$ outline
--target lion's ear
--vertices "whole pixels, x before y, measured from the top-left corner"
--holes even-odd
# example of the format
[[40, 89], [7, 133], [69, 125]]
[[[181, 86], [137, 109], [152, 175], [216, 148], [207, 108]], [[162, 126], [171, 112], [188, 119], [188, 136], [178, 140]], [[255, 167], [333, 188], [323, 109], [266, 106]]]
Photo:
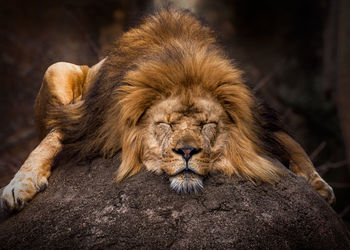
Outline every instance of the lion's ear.
[[142, 148], [142, 130], [135, 127], [128, 130], [124, 132], [122, 140], [122, 160], [120, 165], [116, 173], [116, 181], [119, 182], [126, 178], [133, 176], [141, 170], [143, 166], [140, 159]]

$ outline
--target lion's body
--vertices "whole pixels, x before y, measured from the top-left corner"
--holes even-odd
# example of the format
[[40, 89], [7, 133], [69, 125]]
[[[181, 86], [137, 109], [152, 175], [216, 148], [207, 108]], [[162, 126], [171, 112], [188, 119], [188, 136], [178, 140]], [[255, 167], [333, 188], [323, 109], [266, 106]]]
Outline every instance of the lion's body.
[[[48, 69], [38, 96], [35, 109], [39, 133], [44, 140], [38, 147], [44, 148], [52, 144], [45, 137], [53, 137], [59, 142], [51, 156], [52, 160], [59, 152], [69, 159], [83, 160], [99, 155], [110, 157], [122, 149], [122, 162], [117, 172], [118, 181], [137, 173], [143, 167], [158, 173], [164, 172], [170, 176], [173, 189], [186, 192], [202, 188], [202, 177], [213, 171], [219, 171], [228, 176], [234, 175], [253, 181], [276, 182], [285, 170], [281, 167], [282, 163], [297, 174], [304, 176], [323, 196], [333, 200], [333, 194], [329, 186], [318, 176], [304, 151], [290, 136], [285, 133], [274, 113], [258, 103], [241, 79], [241, 74], [216, 44], [212, 32], [189, 13], [171, 10], [147, 18], [141, 26], [126, 32], [116, 44], [114, 50], [103, 61], [91, 68], [65, 63], [55, 64]], [[21, 181], [15, 177], [4, 192], [2, 198], [9, 210], [20, 209], [23, 201], [31, 200], [36, 190], [32, 190], [26, 197], [26, 185], [17, 187]], [[47, 178], [51, 170], [47, 166], [41, 175]], [[25, 168], [21, 174], [31, 171]], [[18, 196], [21, 202], [15, 202]], [[44, 181], [31, 180], [40, 183]]]

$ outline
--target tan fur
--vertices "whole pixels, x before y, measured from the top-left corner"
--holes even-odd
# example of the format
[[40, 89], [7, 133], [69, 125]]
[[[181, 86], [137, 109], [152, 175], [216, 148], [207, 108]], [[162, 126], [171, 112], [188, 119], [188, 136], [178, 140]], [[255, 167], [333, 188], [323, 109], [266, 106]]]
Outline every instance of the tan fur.
[[57, 131], [51, 131], [30, 154], [27, 159], [11, 181], [3, 190], [1, 198], [3, 206], [9, 211], [19, 210], [23, 208], [24, 205], [34, 197], [37, 192], [45, 189], [48, 184], [47, 180], [50, 175], [51, 166], [52, 166], [54, 158], [61, 150], [62, 146], [60, 142], [61, 134]]
[[69, 63], [59, 62], [52, 65], [46, 70], [42, 84], [35, 102], [35, 119], [37, 126], [39, 137], [42, 139], [48, 132], [48, 128], [46, 124], [47, 115], [52, 108], [59, 106], [77, 102], [81, 100], [86, 76], [89, 69], [87, 66], [80, 66]]
[[2, 196], [3, 202], [9, 211], [22, 208], [21, 202], [30, 200], [38, 190], [28, 188], [26, 195], [21, 195], [19, 201], [13, 198], [26, 192], [26, 184], [31, 177], [23, 177], [27, 172], [48, 178], [53, 159], [61, 148], [60, 137], [62, 139], [64, 158], [81, 160], [98, 155], [111, 157], [122, 149], [122, 161], [117, 171], [116, 178], [118, 182], [137, 173], [143, 168], [156, 173], [167, 173], [173, 189], [179, 192], [191, 192], [203, 188], [203, 177], [214, 171], [219, 171], [228, 176], [234, 175], [255, 183], [262, 181], [272, 183], [278, 181], [286, 171], [281, 163], [290, 165], [292, 171], [302, 176], [322, 195], [332, 202], [335, 197], [330, 187], [320, 178], [300, 145], [278, 127], [276, 119], [269, 120], [241, 78], [241, 73], [215, 43], [215, 39], [211, 31], [190, 14], [182, 11], [164, 10], [157, 15], [146, 18], [140, 27], [132, 29], [123, 35], [107, 58], [91, 68], [65, 63], [54, 64], [47, 71], [36, 101], [35, 112], [38, 129], [43, 140], [39, 147], [48, 149], [49, 154], [40, 156], [31, 154], [28, 159], [31, 164], [25, 163], [14, 179], [6, 188]]
[[45, 73], [43, 81], [35, 103], [35, 115], [39, 137], [42, 139], [39, 145], [33, 150], [12, 180], [4, 189], [2, 193], [1, 200], [2, 205], [9, 211], [14, 211], [22, 209], [26, 203], [32, 199], [36, 193], [45, 189], [48, 184], [47, 180], [50, 175], [55, 156], [62, 150], [61, 138], [62, 140], [62, 132], [53, 129], [49, 131], [48, 125], [47, 115], [52, 108], [80, 101], [83, 96], [83, 92], [87, 85], [84, 86], [86, 77], [89, 71], [91, 80], [96, 70], [94, 67], [90, 71], [88, 66], [80, 66], [68, 63], [60, 62], [50, 66]]
[[295, 140], [285, 133], [277, 132], [277, 137], [281, 140], [288, 150], [291, 157], [290, 165], [290, 169], [296, 174], [303, 177], [313, 188], [331, 204], [335, 202], [335, 197], [332, 189], [319, 175], [316, 171], [311, 161], [304, 150], [302, 148]]

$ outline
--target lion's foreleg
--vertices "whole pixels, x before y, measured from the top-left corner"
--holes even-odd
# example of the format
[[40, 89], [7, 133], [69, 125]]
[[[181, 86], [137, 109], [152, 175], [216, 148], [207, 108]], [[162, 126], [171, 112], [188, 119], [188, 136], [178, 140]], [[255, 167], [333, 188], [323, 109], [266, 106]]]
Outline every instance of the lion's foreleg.
[[38, 146], [34, 149], [12, 180], [4, 189], [1, 196], [1, 200], [4, 207], [10, 212], [21, 209], [27, 201], [31, 200], [37, 192], [44, 189], [47, 185], [47, 181], [55, 157], [61, 150], [62, 146], [60, 140], [62, 136], [58, 130], [51, 130], [49, 123], [49, 119], [48, 115], [52, 109], [79, 101], [83, 98], [83, 93], [90, 84], [92, 78], [87, 75], [95, 76], [96, 66], [94, 68], [93, 72], [90, 72], [89, 67], [76, 65], [70, 63], [60, 62], [50, 66], [45, 73], [41, 88], [37, 97], [35, 105], [35, 118], [38, 129], [39, 136], [42, 140]]
[[51, 131], [46, 136], [34, 150], [30, 154], [27, 159], [11, 181], [4, 189], [2, 194], [1, 201], [3, 206], [6, 210], [11, 212], [20, 210], [26, 203], [34, 197], [36, 193], [45, 189], [48, 183], [47, 179], [49, 177], [55, 156], [61, 151], [62, 146], [60, 141], [61, 135], [58, 131]]
[[331, 204], [335, 201], [335, 196], [333, 190], [330, 185], [323, 180], [317, 172], [313, 164], [304, 150], [292, 137], [283, 132], [277, 132], [276, 134], [279, 139], [283, 144], [287, 150], [291, 157], [290, 164], [290, 169], [296, 174], [305, 178], [308, 183], [322, 196]]

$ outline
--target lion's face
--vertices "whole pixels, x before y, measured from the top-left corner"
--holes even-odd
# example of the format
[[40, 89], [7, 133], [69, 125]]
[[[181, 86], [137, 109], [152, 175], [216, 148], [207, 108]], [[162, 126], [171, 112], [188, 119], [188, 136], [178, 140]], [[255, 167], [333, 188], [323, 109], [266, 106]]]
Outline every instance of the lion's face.
[[171, 188], [177, 191], [186, 193], [203, 188], [202, 178], [208, 174], [213, 165], [220, 155], [225, 143], [225, 122], [228, 118], [220, 104], [209, 98], [196, 98], [190, 102], [182, 100], [178, 97], [164, 100], [153, 106], [148, 110], [145, 119], [147, 126], [147, 133], [144, 145], [146, 145], [143, 153], [142, 160], [147, 169], [158, 173], [163, 172], [170, 176]]

